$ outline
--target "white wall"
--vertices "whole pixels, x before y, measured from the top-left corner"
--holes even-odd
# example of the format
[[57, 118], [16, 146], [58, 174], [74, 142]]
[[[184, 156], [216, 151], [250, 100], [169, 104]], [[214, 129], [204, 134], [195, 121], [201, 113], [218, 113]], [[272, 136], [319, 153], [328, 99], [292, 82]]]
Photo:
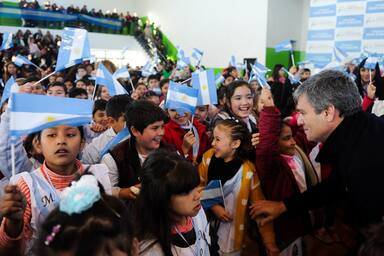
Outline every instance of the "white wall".
[[155, 23], [160, 25], [160, 28], [163, 32], [175, 45], [180, 45], [189, 55], [193, 47], [201, 49], [205, 52], [203, 59], [202, 64], [208, 67], [223, 67], [227, 66], [231, 55], [235, 55], [238, 62], [241, 62], [243, 58], [251, 58], [256, 57], [264, 64], [265, 58], [267, 27], [267, 0], [243, 0], [239, 1], [229, 0], [196, 0], [192, 1], [172, 0], [135, 0], [135, 11], [140, 15], [148, 15]]
[[268, 0], [268, 9], [267, 44], [268, 47], [272, 47], [281, 41], [287, 39], [295, 40], [294, 46], [294, 50], [298, 50], [305, 51], [306, 47], [306, 38], [307, 34], [308, 20], [309, 6], [310, 0]]

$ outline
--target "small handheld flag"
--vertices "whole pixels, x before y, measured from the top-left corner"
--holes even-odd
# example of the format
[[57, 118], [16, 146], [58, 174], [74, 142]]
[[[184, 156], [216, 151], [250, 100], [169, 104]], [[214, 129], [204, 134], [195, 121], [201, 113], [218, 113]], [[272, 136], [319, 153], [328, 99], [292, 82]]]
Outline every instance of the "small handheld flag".
[[7, 82], [6, 82], [4, 90], [1, 98], [1, 102], [0, 106], [2, 106], [5, 101], [10, 97], [12, 93], [17, 93], [19, 88], [18, 89], [18, 85], [12, 75]]
[[193, 114], [195, 113], [198, 97], [198, 91], [197, 89], [170, 81], [168, 92], [167, 94], [165, 108], [170, 109], [175, 109], [180, 115], [184, 115], [185, 112], [189, 112]]
[[302, 84], [300, 80], [292, 74], [286, 69], [283, 67], [282, 66], [282, 70], [287, 73], [288, 77], [289, 81], [290, 79], [291, 84], [297, 84], [295, 83]]
[[199, 63], [200, 63], [203, 56], [204, 52], [196, 48], [193, 48], [193, 51], [191, 57], [195, 59], [199, 65]]
[[20, 68], [23, 65], [31, 65], [39, 69], [41, 68], [39, 67], [35, 64], [25, 57], [21, 55], [17, 55], [14, 61], [13, 61], [15, 65], [19, 66]]
[[208, 184], [204, 189], [202, 193], [201, 200], [200, 202], [204, 209], [206, 209], [210, 208], [215, 205], [220, 204], [224, 204], [224, 199], [221, 181], [219, 180], [211, 180]]
[[105, 85], [108, 89], [109, 93], [111, 96], [123, 94], [128, 94], [128, 93], [120, 83], [112, 75], [106, 68], [102, 63], [100, 63], [96, 72], [96, 85], [100, 84]]
[[275, 52], [289, 51], [293, 51], [293, 48], [291, 40], [285, 40], [280, 42], [274, 46]]
[[80, 126], [91, 122], [92, 116], [93, 101], [73, 98], [51, 97], [43, 95], [25, 94], [14, 93], [12, 96], [12, 100], [10, 110], [10, 136], [21, 136], [59, 125]]
[[64, 28], [62, 35], [62, 43], [61, 43], [58, 55], [56, 68], [55, 71], [59, 71], [67, 68], [76, 64], [81, 63], [84, 59], [91, 58], [90, 47], [87, 30], [83, 29], [73, 28]]
[[209, 69], [211, 70], [208, 70], [192, 74], [192, 87], [199, 90], [199, 95], [197, 103], [197, 106], [206, 105], [212, 105], [217, 104], [217, 93], [215, 83], [214, 73], [213, 69]]
[[343, 62], [347, 59], [348, 55], [348, 54], [339, 48], [335, 46], [333, 50], [334, 56], [337, 62]]
[[130, 137], [130, 135], [129, 131], [127, 127], [126, 127], [120, 131], [113, 139], [109, 141], [106, 145], [101, 151], [99, 156], [99, 160], [100, 159], [111, 149], [119, 143], [125, 139]]
[[121, 67], [120, 69], [116, 70], [114, 74], [113, 73], [113, 77], [117, 79], [119, 78], [123, 78], [130, 79], [130, 74], [126, 66]]
[[4, 32], [3, 35], [2, 40], [3, 38], [2, 44], [0, 50], [5, 50], [13, 47], [13, 43], [12, 40], [13, 34], [9, 32]]

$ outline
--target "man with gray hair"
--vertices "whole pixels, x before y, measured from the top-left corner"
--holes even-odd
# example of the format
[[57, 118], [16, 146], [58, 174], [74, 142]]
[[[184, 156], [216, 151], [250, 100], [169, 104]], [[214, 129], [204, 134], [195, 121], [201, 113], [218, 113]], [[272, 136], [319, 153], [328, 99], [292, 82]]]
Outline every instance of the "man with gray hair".
[[328, 70], [315, 75], [307, 80], [295, 91], [294, 96], [299, 114], [298, 123], [302, 125], [308, 140], [323, 143], [323, 147], [315, 160], [331, 167], [332, 171], [329, 177], [303, 193], [294, 195], [281, 202], [263, 201], [255, 202], [251, 207], [251, 217], [262, 216], [261, 225], [276, 218], [287, 211], [292, 213], [311, 210], [332, 202], [340, 201], [345, 203], [345, 211], [348, 217], [343, 220], [355, 228], [358, 234], [363, 234], [366, 228], [373, 223], [382, 221], [384, 214], [384, 120], [374, 115], [363, 112], [361, 108], [361, 100], [355, 83], [341, 72]]

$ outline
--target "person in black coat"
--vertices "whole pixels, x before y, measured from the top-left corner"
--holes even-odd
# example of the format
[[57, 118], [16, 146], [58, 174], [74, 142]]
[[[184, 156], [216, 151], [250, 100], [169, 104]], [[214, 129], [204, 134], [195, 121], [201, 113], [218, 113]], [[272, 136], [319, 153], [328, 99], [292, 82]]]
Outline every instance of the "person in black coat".
[[[305, 82], [295, 91], [294, 96], [297, 103], [297, 108], [300, 113], [299, 122], [303, 127], [308, 140], [322, 142], [323, 146], [316, 159], [321, 163], [329, 165], [332, 169], [330, 176], [317, 185], [300, 194], [298, 193], [286, 199], [282, 202], [258, 201], [251, 206], [251, 216], [264, 216], [261, 224], [268, 222], [287, 211], [291, 213], [306, 211], [317, 208], [329, 203], [336, 202], [343, 206], [345, 215], [341, 221], [349, 224], [358, 234], [357, 239], [360, 243], [364, 241], [364, 233], [371, 224], [382, 221], [384, 214], [384, 160], [383, 156], [384, 138], [384, 120], [371, 114], [362, 111], [359, 92], [354, 82], [342, 73], [338, 71], [326, 70], [312, 77]], [[358, 249], [354, 248], [352, 254]]]

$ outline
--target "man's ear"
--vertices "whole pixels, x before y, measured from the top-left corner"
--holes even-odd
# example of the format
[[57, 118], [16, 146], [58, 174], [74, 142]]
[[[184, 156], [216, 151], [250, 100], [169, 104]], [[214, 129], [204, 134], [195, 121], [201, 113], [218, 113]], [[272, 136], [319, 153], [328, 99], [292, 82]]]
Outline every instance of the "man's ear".
[[339, 114], [339, 110], [338, 112], [337, 109], [332, 105], [328, 106], [324, 111], [325, 115], [325, 119], [329, 122], [331, 122], [335, 120]]

